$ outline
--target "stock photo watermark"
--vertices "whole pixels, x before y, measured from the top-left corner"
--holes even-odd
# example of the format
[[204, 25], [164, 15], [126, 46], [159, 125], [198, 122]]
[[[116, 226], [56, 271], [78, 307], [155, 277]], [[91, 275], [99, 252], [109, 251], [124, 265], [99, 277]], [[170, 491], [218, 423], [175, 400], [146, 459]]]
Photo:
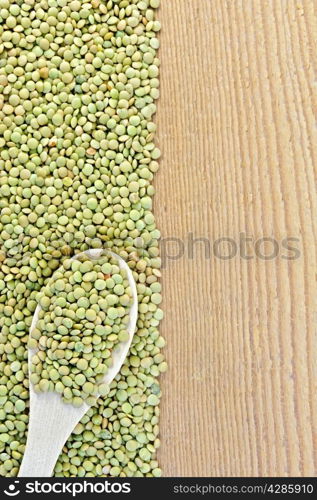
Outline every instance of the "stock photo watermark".
[[300, 239], [296, 237], [287, 237], [282, 239], [266, 236], [256, 238], [243, 232], [236, 238], [228, 236], [222, 236], [213, 240], [209, 238], [196, 235], [191, 231], [184, 240], [173, 236], [162, 238], [160, 243], [162, 262], [164, 268], [169, 261], [177, 261], [183, 258], [190, 260], [203, 257], [206, 260], [216, 259], [224, 261], [229, 261], [238, 258], [247, 261], [257, 260], [266, 261], [272, 261], [278, 259], [290, 261], [297, 261], [301, 256], [301, 250]]
[[198, 236], [193, 232], [189, 232], [184, 239], [173, 236], [161, 237], [159, 243], [155, 239], [139, 237], [135, 238], [117, 239], [105, 242], [98, 238], [77, 238], [76, 234], [66, 233], [58, 239], [45, 239], [39, 243], [37, 239], [32, 238], [22, 235], [11, 244], [0, 250], [0, 263], [6, 259], [13, 259], [21, 264], [26, 264], [35, 251], [40, 250], [47, 260], [56, 260], [90, 248], [95, 249], [126, 251], [128, 261], [138, 261], [142, 259], [160, 259], [162, 269], [166, 268], [169, 264], [182, 259], [186, 259], [192, 261], [196, 259], [230, 261], [234, 259], [240, 259], [244, 261], [273, 261], [277, 259], [284, 261], [295, 261], [301, 258], [301, 239], [292, 235], [281, 239], [270, 236], [263, 236], [256, 238], [242, 231], [236, 238], [226, 235], [214, 239], [204, 236]]

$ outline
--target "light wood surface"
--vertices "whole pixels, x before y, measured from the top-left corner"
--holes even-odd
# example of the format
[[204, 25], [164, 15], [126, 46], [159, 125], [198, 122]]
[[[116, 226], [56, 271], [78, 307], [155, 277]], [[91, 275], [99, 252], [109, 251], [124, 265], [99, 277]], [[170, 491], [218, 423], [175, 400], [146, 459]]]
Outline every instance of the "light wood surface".
[[[316, 180], [317, 140], [316, 106], [317, 102], [317, 1], [311, 0], [161, 0], [161, 97], [158, 108], [159, 145], [163, 152], [160, 171], [156, 178], [156, 214], [163, 238], [174, 237], [184, 242], [185, 256], [176, 260], [168, 260], [163, 274], [165, 319], [161, 330], [168, 343], [166, 354], [170, 365], [169, 372], [162, 378], [161, 433], [160, 463], [166, 476], [297, 476], [317, 475], [317, 297], [316, 274], [317, 207]], [[283, 238], [298, 238], [299, 259], [285, 260], [281, 255], [272, 260], [235, 258], [222, 260], [212, 255], [206, 259], [204, 244], [195, 244], [193, 259], [187, 255], [191, 235], [207, 238], [212, 242], [224, 236], [239, 242], [240, 232], [256, 240], [262, 237], [274, 237], [280, 246]], [[180, 243], [171, 244], [163, 240], [161, 250], [176, 251]], [[247, 251], [254, 256], [254, 245], [250, 243]], [[270, 244], [264, 250], [270, 253]]]

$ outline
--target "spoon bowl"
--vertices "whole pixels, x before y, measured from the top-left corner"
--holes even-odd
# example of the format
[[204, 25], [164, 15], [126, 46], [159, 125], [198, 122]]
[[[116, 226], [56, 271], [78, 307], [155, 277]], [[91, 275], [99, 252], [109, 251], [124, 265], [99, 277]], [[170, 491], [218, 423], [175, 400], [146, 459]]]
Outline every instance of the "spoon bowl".
[[[62, 448], [75, 427], [90, 407], [86, 402], [78, 408], [63, 402], [61, 395], [53, 392], [43, 393], [36, 393], [31, 382], [29, 390], [30, 396], [30, 414], [26, 447], [18, 477], [50, 477]], [[133, 301], [130, 311], [128, 329], [129, 339], [125, 342], [121, 342], [114, 350], [112, 354], [113, 363], [103, 379], [103, 383], [110, 384], [120, 370], [127, 356], [135, 333], [138, 311], [138, 304], [136, 284], [132, 272], [125, 261], [115, 253], [107, 250], [91, 249], [74, 256], [71, 260], [77, 260], [84, 255], [93, 260], [97, 260], [104, 255], [112, 256], [117, 260], [120, 268], [126, 270]], [[34, 313], [30, 331], [36, 327], [41, 308], [39, 304]], [[28, 349], [28, 364], [30, 369], [32, 357], [36, 351]]]

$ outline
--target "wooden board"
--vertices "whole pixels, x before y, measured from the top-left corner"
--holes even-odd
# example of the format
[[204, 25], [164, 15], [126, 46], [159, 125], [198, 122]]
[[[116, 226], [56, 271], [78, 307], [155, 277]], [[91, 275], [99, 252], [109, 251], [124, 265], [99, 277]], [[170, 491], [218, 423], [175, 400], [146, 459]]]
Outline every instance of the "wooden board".
[[[163, 277], [165, 319], [161, 329], [168, 342], [166, 353], [170, 367], [162, 382], [160, 463], [166, 476], [304, 476], [316, 474], [317, 455], [317, 297], [316, 274], [317, 202], [316, 185], [317, 135], [316, 111], [317, 91], [317, 2], [312, 0], [161, 0], [161, 97], [158, 108], [159, 145], [163, 152], [160, 171], [157, 176], [155, 210], [163, 238], [162, 250], [179, 258], [167, 259]], [[227, 251], [233, 253], [242, 233], [253, 239], [248, 244], [249, 261], [238, 254], [227, 260], [221, 259]], [[284, 238], [295, 238], [301, 256], [292, 260], [281, 257], [296, 255], [283, 249]], [[273, 242], [254, 244], [262, 237], [275, 239], [280, 254], [269, 260], [262, 258], [273, 250]], [[191, 245], [191, 236], [207, 240]], [[218, 238], [231, 238], [219, 246]], [[212, 255], [204, 255], [209, 244]], [[174, 244], [166, 238], [175, 238]]]

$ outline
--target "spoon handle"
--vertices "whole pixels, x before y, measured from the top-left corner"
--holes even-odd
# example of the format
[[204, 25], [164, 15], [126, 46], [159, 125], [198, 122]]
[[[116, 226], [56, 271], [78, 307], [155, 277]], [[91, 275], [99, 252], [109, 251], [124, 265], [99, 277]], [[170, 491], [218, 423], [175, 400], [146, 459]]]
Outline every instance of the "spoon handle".
[[19, 472], [19, 477], [50, 477], [52, 474], [59, 455], [66, 441], [76, 425], [89, 408], [85, 405], [80, 408], [75, 408], [71, 405], [66, 405], [59, 394], [51, 393], [47, 393], [37, 394], [31, 391], [31, 402], [32, 410], [30, 416], [29, 427], [25, 452]]

